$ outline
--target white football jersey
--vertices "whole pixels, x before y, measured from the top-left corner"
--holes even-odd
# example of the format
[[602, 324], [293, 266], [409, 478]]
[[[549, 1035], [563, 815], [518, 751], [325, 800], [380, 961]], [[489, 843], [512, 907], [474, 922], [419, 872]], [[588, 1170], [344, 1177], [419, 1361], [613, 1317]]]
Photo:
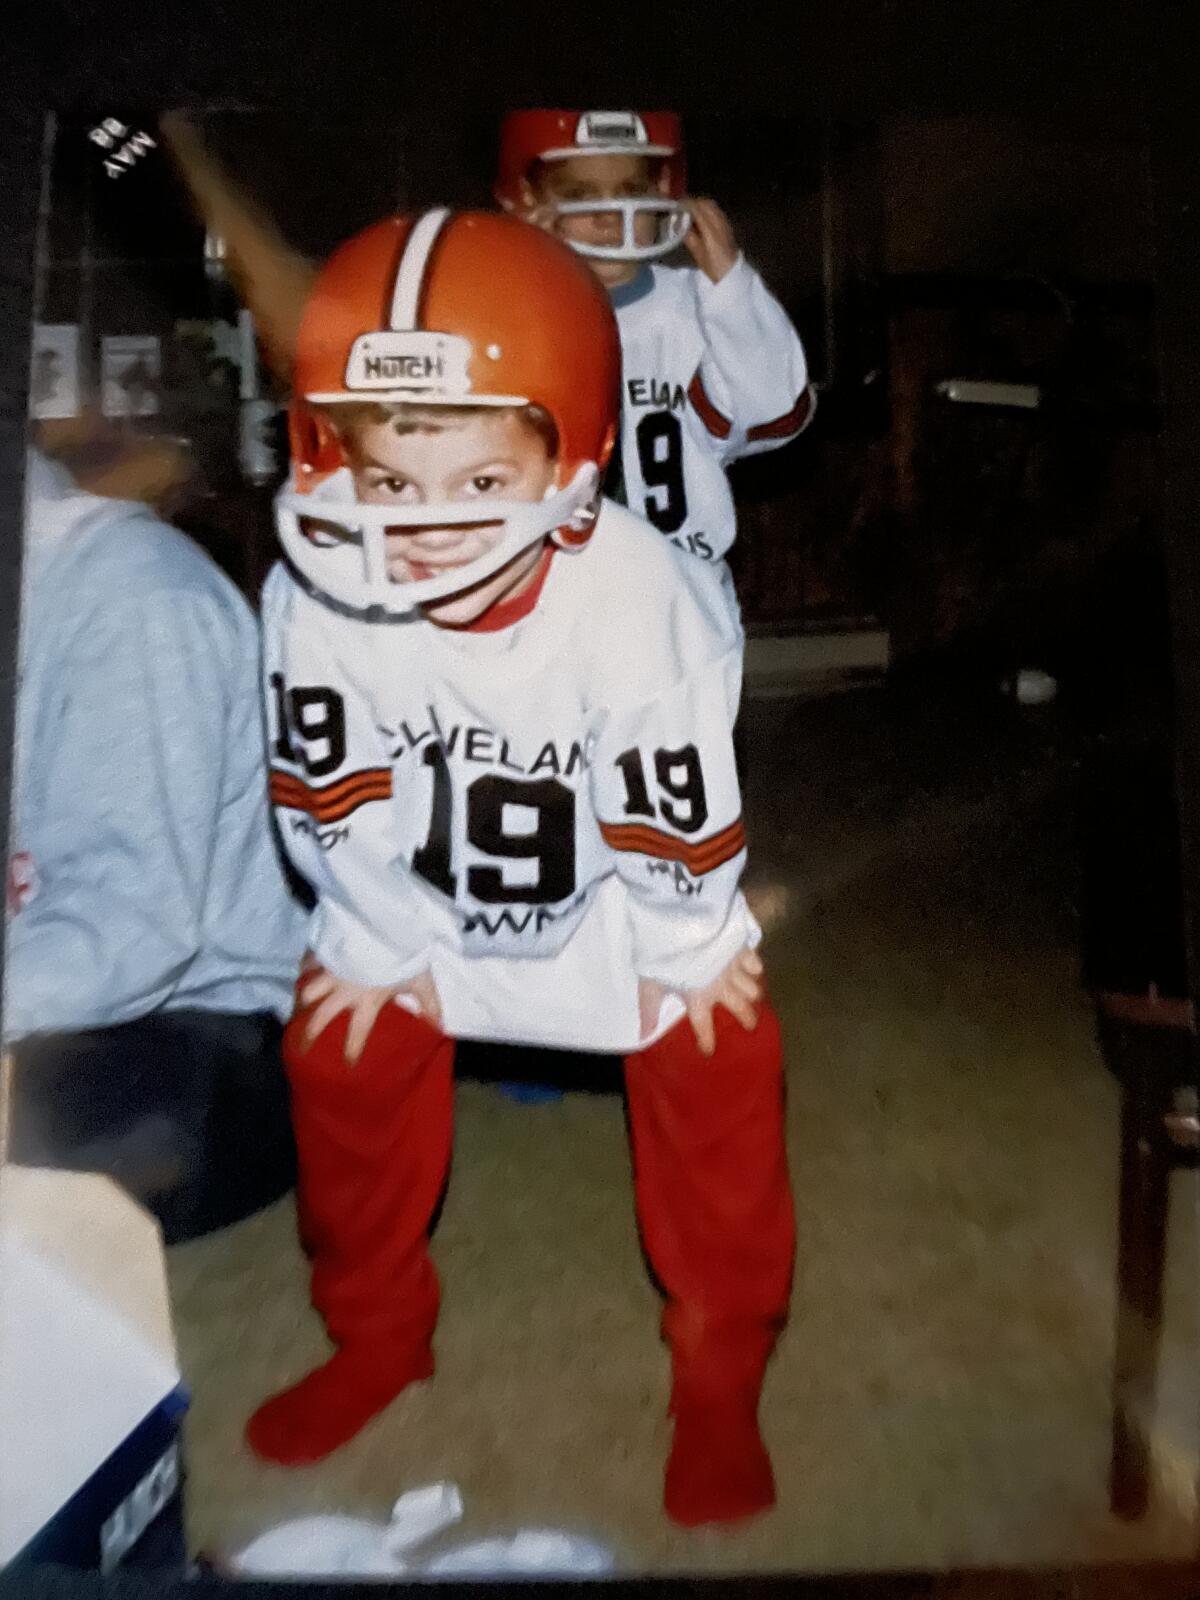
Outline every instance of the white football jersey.
[[[286, 850], [319, 896], [309, 940], [318, 959], [336, 975], [367, 985], [392, 985], [431, 969], [442, 1002], [445, 1030], [453, 1035], [613, 1052], [638, 1046], [637, 978], [647, 976], [672, 989], [702, 987], [760, 934], [738, 888], [746, 850], [731, 735], [740, 693], [742, 639], [716, 574], [684, 560], [641, 521], [606, 501], [590, 544], [579, 552], [555, 551], [537, 604], [525, 618], [498, 632], [446, 631], [423, 619], [370, 622], [342, 614], [303, 588], [289, 568], [275, 567], [263, 598], [265, 670], [272, 745], [271, 791]], [[654, 1038], [683, 1014], [674, 996], [663, 1007]]]
[[645, 517], [676, 547], [707, 562], [722, 562], [736, 536], [735, 504], [725, 471], [735, 459], [782, 446], [805, 427], [815, 409], [803, 345], [787, 314], [746, 259], [742, 256], [716, 285], [698, 269], [648, 265], [632, 283], [610, 293], [620, 331], [623, 370], [619, 484], [610, 478], [610, 488], [636, 515]]

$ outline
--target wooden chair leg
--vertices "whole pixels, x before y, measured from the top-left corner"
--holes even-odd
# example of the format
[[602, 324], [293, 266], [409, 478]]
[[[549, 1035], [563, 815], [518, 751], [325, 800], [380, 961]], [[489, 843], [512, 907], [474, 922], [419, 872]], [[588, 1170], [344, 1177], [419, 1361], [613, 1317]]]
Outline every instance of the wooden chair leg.
[[1151, 1463], [1150, 1444], [1162, 1324], [1163, 1290], [1170, 1156], [1163, 1130], [1164, 1100], [1156, 1079], [1137, 1059], [1137, 1041], [1133, 1041], [1126, 1058], [1122, 1096], [1116, 1349], [1113, 1396], [1112, 1449], [1109, 1486], [1111, 1510], [1128, 1521], [1143, 1517], [1148, 1507]]

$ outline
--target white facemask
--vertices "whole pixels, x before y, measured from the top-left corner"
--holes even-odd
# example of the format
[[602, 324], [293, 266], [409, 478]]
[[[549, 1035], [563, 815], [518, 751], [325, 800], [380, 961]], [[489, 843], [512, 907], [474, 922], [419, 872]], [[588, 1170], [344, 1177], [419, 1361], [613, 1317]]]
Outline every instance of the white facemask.
[[[603, 245], [571, 239], [566, 240], [578, 254], [594, 259], [643, 261], [660, 258], [670, 253], [680, 245], [688, 231], [691, 220], [689, 212], [679, 201], [663, 197], [639, 197], [617, 199], [568, 201], [555, 204], [556, 217], [587, 215], [601, 216], [616, 213], [622, 218], [622, 242], [618, 245]], [[636, 242], [635, 224], [637, 216], [646, 213], [654, 214], [662, 219], [659, 238], [651, 244], [641, 245]]]
[[[419, 606], [456, 595], [489, 578], [532, 545], [565, 526], [583, 531], [595, 518], [598, 502], [598, 472], [593, 463], [583, 465], [569, 484], [536, 502], [480, 501], [397, 505], [363, 504], [356, 498], [351, 470], [342, 468], [311, 493], [300, 494], [289, 484], [278, 494], [275, 505], [278, 537], [290, 561], [315, 590], [355, 613], [372, 612], [395, 618], [407, 616]], [[502, 535], [488, 552], [476, 560], [435, 577], [398, 583], [389, 577], [386, 538], [388, 530], [477, 527], [503, 525]], [[334, 525], [334, 531], [305, 534], [305, 521]]]

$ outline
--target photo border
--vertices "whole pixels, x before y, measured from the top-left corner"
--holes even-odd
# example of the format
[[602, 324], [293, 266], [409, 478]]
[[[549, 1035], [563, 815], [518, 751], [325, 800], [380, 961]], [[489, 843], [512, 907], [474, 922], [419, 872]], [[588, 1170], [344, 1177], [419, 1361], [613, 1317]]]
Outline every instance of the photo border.
[[[1191, 989], [1200, 993], [1200, 311], [1200, 118], [1195, 111], [1196, 51], [1184, 7], [1084, 6], [1066, 1], [846, 0], [799, 15], [796, 5], [665, 1], [602, 12], [603, 58], [597, 58], [595, 7], [533, 3], [514, 8], [445, 0], [433, 12], [397, 2], [368, 44], [353, 29], [331, 25], [327, 8], [282, 30], [275, 9], [232, 4], [66, 5], [23, 6], [8, 27], [9, 56], [19, 69], [0, 106], [0, 184], [5, 222], [0, 253], [0, 791], [6, 847], [11, 787], [23, 520], [23, 481], [38, 203], [46, 113], [80, 107], [286, 105], [299, 69], [313, 77], [315, 94], [340, 82], [403, 105], [405, 116], [436, 118], [450, 95], [474, 105], [670, 101], [684, 111], [729, 107], [837, 115], [995, 113], [1096, 120], [1148, 129], [1158, 269], [1160, 371], [1164, 395], [1165, 541], [1176, 673], [1176, 751]], [[1077, 1594], [1182, 1597], [1200, 1589], [1200, 1569], [1190, 1564], [1154, 1562], [1135, 1567], [1107, 1565], [1038, 1574], [1022, 1569], [974, 1574], [768, 1575], [742, 1579], [617, 1580], [604, 1589], [626, 1595], [1024, 1595]], [[11, 1592], [34, 1596], [185, 1594], [195, 1600], [228, 1588], [208, 1578], [157, 1583], [144, 1573], [101, 1580], [85, 1573], [22, 1571]], [[261, 1585], [270, 1595], [382, 1595], [405, 1585]], [[489, 1597], [526, 1591], [533, 1585], [501, 1582], [481, 1586]], [[448, 1583], [446, 1596], [481, 1593], [480, 1585]], [[541, 1583], [539, 1593], [575, 1592], [571, 1585]], [[513, 50], [514, 27], [526, 47]]]

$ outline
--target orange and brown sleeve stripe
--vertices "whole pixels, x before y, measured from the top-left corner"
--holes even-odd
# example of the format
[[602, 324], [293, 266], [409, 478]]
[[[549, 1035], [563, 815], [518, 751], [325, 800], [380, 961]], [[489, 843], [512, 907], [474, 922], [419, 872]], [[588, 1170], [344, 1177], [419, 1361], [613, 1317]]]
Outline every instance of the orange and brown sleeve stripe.
[[708, 431], [716, 437], [722, 439], [727, 438], [732, 430], [732, 422], [719, 411], [708, 396], [701, 379], [698, 369], [688, 388], [688, 397]]
[[325, 787], [310, 786], [294, 775], [272, 767], [269, 782], [269, 793], [272, 804], [289, 809], [303, 811], [321, 825], [342, 821], [361, 806], [370, 802], [389, 799], [392, 794], [392, 774], [390, 768], [362, 769]]
[[694, 875], [703, 876], [731, 860], [745, 847], [745, 830], [740, 816], [734, 823], [703, 840], [693, 842], [684, 840], [644, 823], [600, 824], [600, 831], [607, 844], [614, 850], [648, 855], [658, 859], [679, 862]]
[[747, 434], [747, 441], [785, 437], [802, 430], [810, 419], [813, 409], [813, 390], [807, 386], [791, 410], [780, 417], [750, 428]]

